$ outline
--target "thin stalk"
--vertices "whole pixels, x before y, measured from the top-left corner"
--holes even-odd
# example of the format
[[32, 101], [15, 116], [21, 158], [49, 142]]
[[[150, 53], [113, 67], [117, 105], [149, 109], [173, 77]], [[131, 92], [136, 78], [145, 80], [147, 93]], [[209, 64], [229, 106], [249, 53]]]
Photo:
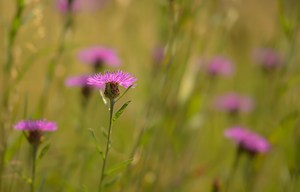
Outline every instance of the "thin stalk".
[[32, 156], [32, 168], [31, 172], [32, 171], [31, 175], [32, 175], [30, 188], [30, 192], [35, 192], [35, 180], [36, 164], [36, 158], [38, 149], [38, 145], [33, 144], [32, 147], [33, 147], [32, 151], [33, 149]]
[[99, 188], [98, 191], [101, 192], [102, 190], [102, 185], [105, 175], [105, 171], [107, 160], [108, 155], [110, 147], [111, 141], [112, 124], [113, 113], [114, 107], [115, 102], [114, 99], [110, 99], [109, 117], [109, 123], [108, 132], [108, 136], [106, 146], [105, 155], [104, 155], [102, 167], [100, 180], [99, 184]]
[[233, 164], [228, 177], [226, 180], [226, 182], [224, 188], [224, 192], [226, 192], [230, 191], [229, 189], [229, 185], [234, 176], [236, 170], [238, 166], [239, 161], [242, 151], [243, 150], [239, 147], [238, 147], [235, 157]]

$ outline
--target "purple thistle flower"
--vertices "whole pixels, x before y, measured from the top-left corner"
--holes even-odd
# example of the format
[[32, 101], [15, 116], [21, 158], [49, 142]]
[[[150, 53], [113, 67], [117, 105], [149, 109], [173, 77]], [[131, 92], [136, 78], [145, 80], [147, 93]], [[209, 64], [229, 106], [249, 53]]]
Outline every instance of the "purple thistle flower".
[[283, 59], [281, 54], [272, 49], [266, 48], [264, 49], [258, 49], [254, 51], [254, 59], [256, 63], [262, 67], [265, 71], [269, 71], [274, 70], [274, 69], [280, 67], [283, 63]]
[[229, 138], [233, 140], [238, 144], [240, 148], [251, 154], [262, 153], [267, 153], [270, 149], [271, 146], [267, 140], [259, 135], [244, 128], [240, 127], [234, 127], [227, 129], [224, 133], [225, 137]]
[[16, 130], [20, 130], [28, 132], [28, 134], [25, 134], [27, 139], [30, 144], [37, 146], [42, 142], [43, 138], [43, 132], [49, 132], [56, 131], [57, 129], [56, 123], [50, 121], [42, 120], [24, 120], [20, 121], [13, 126]]
[[131, 86], [134, 86], [137, 79], [130, 74], [124, 72], [120, 70], [113, 72], [106, 72], [102, 74], [100, 73], [88, 78], [88, 84], [105, 90], [105, 92], [104, 93], [106, 97], [111, 98], [115, 98], [119, 95], [119, 91], [118, 87], [119, 85], [124, 87], [127, 88]]
[[75, 76], [67, 78], [65, 82], [65, 85], [69, 87], [81, 87], [81, 93], [84, 99], [83, 102], [85, 104], [87, 100], [90, 96], [92, 87], [91, 85], [87, 84], [89, 76], [90, 75], [83, 75], [79, 76]]
[[15, 124], [14, 127], [16, 130], [31, 131], [37, 131], [48, 132], [55, 131], [57, 128], [56, 123], [50, 121], [42, 120], [22, 120]]
[[66, 86], [71, 87], [81, 87], [90, 86], [87, 83], [87, 81], [90, 76], [88, 75], [83, 75], [79, 76], [73, 76], [66, 79], [65, 84]]
[[206, 69], [208, 74], [212, 76], [230, 76], [234, 73], [234, 69], [233, 65], [231, 61], [225, 58], [220, 56], [215, 56], [217, 57], [214, 57], [209, 61]]
[[105, 64], [109, 66], [115, 67], [119, 67], [121, 64], [121, 62], [115, 51], [112, 49], [107, 48], [98, 46], [94, 46], [94, 47], [87, 48], [79, 52], [78, 55], [79, 59], [84, 62], [88, 64], [94, 65], [94, 67], [99, 67]]
[[95, 10], [102, 6], [105, 3], [104, 0], [73, 0], [72, 2], [69, 0], [57, 0], [56, 3], [56, 7], [59, 11], [63, 13], [72, 12], [76, 12], [84, 10], [86, 10], [90, 11]]
[[250, 112], [253, 108], [253, 100], [248, 97], [242, 96], [235, 93], [229, 93], [222, 96], [219, 96], [215, 101], [215, 107], [219, 110], [224, 111], [229, 113], [234, 114], [241, 112]]
[[73, 0], [73, 1], [71, 4], [69, 0], [57, 0], [56, 2], [56, 6], [59, 11], [63, 13], [65, 13], [70, 12], [68, 11], [74, 12], [78, 11], [80, 8], [79, 1], [77, 0]]

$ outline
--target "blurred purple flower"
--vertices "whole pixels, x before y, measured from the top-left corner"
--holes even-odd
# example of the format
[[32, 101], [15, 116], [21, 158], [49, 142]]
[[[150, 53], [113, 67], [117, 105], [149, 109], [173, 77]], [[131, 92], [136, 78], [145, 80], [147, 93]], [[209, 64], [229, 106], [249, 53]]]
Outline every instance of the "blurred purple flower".
[[206, 69], [208, 74], [212, 76], [229, 76], [233, 75], [234, 71], [234, 69], [233, 65], [231, 61], [225, 58], [220, 56], [215, 56], [217, 57], [213, 57], [208, 63]]
[[225, 137], [229, 138], [233, 140], [238, 144], [240, 148], [252, 154], [261, 153], [265, 153], [269, 151], [271, 146], [270, 145], [268, 141], [266, 139], [255, 133], [242, 127], [234, 127], [227, 129], [224, 133]]
[[55, 131], [57, 128], [56, 123], [50, 121], [42, 120], [22, 120], [15, 124], [14, 127], [16, 130], [31, 131], [40, 131], [44, 132]]
[[81, 87], [90, 86], [87, 83], [87, 79], [91, 76], [87, 75], [83, 75], [79, 76], [73, 76], [66, 79], [65, 84], [66, 86], [71, 87]]
[[254, 59], [257, 64], [261, 65], [264, 70], [269, 71], [279, 67], [283, 64], [283, 59], [281, 54], [276, 51], [272, 49], [268, 48], [264, 48], [266, 49], [258, 49], [254, 51]]
[[92, 11], [97, 9], [101, 7], [105, 2], [105, 0], [72, 0], [72, 4], [70, 0], [57, 0], [56, 2], [56, 6], [59, 11], [63, 13], [67, 13], [68, 11], [75, 12], [86, 10], [88, 11]]
[[94, 46], [94, 47], [87, 48], [79, 52], [78, 55], [79, 59], [84, 62], [88, 64], [90, 64], [96, 66], [105, 64], [109, 66], [115, 67], [119, 67], [121, 64], [121, 62], [115, 51], [112, 49], [107, 48], [98, 46]]
[[122, 86], [126, 88], [133, 86], [137, 79], [130, 74], [124, 72], [120, 70], [113, 72], [106, 72], [102, 74], [100, 73], [88, 78], [88, 84], [99, 88], [105, 90], [104, 95], [109, 98], [113, 99], [120, 95], [119, 94], [119, 90], [118, 85]]
[[252, 110], [253, 108], [253, 100], [248, 97], [242, 96], [235, 93], [229, 93], [222, 96], [218, 96], [220, 97], [216, 98], [215, 103], [214, 103], [216, 108], [222, 111], [224, 111], [234, 114], [242, 112], [248, 112]]
[[153, 59], [155, 64], [161, 64], [165, 56], [164, 48], [162, 47], [156, 47], [153, 51]]
[[56, 2], [56, 6], [59, 11], [63, 13], [67, 13], [68, 11], [75, 12], [79, 10], [80, 9], [80, 5], [78, 0], [73, 0], [72, 4], [69, 0], [57, 0]]
[[44, 120], [23, 120], [21, 121], [20, 121], [13, 126], [16, 130], [20, 130], [24, 131], [24, 133], [29, 143], [35, 146], [39, 146], [43, 139], [43, 132], [50, 132], [55, 131], [57, 130], [57, 126], [55, 122], [48, 121]]

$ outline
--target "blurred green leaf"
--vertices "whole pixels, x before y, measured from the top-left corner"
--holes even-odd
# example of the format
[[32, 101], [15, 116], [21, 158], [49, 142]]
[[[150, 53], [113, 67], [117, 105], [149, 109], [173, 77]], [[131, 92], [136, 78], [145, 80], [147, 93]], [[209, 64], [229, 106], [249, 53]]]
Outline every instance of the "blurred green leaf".
[[127, 102], [123, 104], [123, 105], [115, 114], [112, 120], [114, 122], [121, 116], [124, 111], [131, 101], [127, 101]]
[[107, 181], [102, 185], [105, 187], [109, 187], [116, 183], [121, 177], [119, 176], [121, 175], [117, 175], [111, 179]]
[[298, 111], [294, 111], [288, 114], [284, 117], [283, 117], [278, 126], [274, 131], [270, 137], [270, 141], [273, 143], [275, 143], [277, 142], [288, 135], [291, 131], [296, 125], [297, 121], [298, 121], [299, 113]]
[[106, 130], [102, 127], [101, 132], [102, 130], [102, 133], [106, 140], [107, 138], [108, 140], [108, 134]]
[[114, 166], [105, 172], [105, 175], [109, 175], [114, 172], [130, 164], [133, 160], [133, 158], [126, 160]]
[[104, 160], [104, 156], [103, 152], [100, 147], [98, 143], [99, 143], [97, 138], [94, 132], [94, 130], [90, 128], [89, 130], [92, 136], [97, 150]]
[[41, 150], [41, 151], [39, 155], [39, 159], [43, 159], [41, 158], [47, 153], [50, 148], [50, 143], [48, 143], [48, 144], [44, 146]]

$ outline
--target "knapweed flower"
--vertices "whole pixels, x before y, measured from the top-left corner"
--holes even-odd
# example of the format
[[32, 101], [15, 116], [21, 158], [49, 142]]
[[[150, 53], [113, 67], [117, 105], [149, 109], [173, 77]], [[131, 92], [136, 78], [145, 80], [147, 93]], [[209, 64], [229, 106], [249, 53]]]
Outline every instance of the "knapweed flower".
[[71, 87], [79, 87], [90, 86], [87, 83], [87, 79], [91, 76], [87, 75], [83, 75], [79, 76], [73, 76], [66, 79], [65, 84], [66, 86]]
[[250, 112], [253, 108], [253, 100], [248, 97], [239, 95], [240, 94], [234, 93], [230, 93], [217, 97], [214, 104], [216, 109], [227, 112], [231, 114], [236, 114], [242, 112]]
[[213, 57], [208, 63], [206, 67], [206, 69], [207, 73], [211, 76], [231, 76], [234, 72], [234, 68], [232, 63], [230, 60], [220, 56], [215, 56], [217, 57]]
[[102, 67], [105, 63], [105, 65], [113, 67], [117, 67], [121, 65], [121, 62], [116, 52], [112, 49], [107, 48], [98, 46], [94, 46], [94, 47], [87, 48], [83, 50], [78, 53], [78, 57], [81, 61], [94, 66], [95, 69]]
[[268, 141], [266, 139], [259, 135], [245, 128], [241, 127], [234, 127], [227, 129], [224, 133], [225, 137], [229, 138], [233, 140], [238, 144], [239, 148], [251, 154], [263, 153], [267, 153], [270, 149], [270, 145]]
[[84, 11], [82, 10], [92, 11], [97, 9], [101, 7], [105, 2], [105, 0], [57, 0], [56, 3], [56, 8], [62, 13], [73, 12]]
[[20, 121], [13, 126], [16, 130], [21, 130], [29, 133], [26, 136], [30, 144], [37, 145], [41, 143], [43, 138], [43, 132], [51, 132], [57, 130], [57, 126], [56, 123], [50, 121], [42, 120], [24, 120]]
[[83, 75], [79, 76], [75, 76], [67, 78], [65, 82], [65, 85], [69, 87], [81, 87], [81, 92], [84, 97], [84, 98], [88, 99], [90, 95], [92, 87], [90, 87], [92, 86], [87, 84], [87, 81], [90, 76], [88, 75]]
[[57, 0], [56, 2], [56, 6], [59, 11], [63, 13], [71, 12], [75, 12], [79, 10], [80, 9], [80, 5], [78, 0]]
[[255, 63], [256, 63], [262, 67], [264, 71], [271, 71], [279, 67], [283, 64], [283, 59], [281, 54], [274, 50], [272, 49], [266, 48], [264, 49], [259, 49], [254, 51], [254, 57]]
[[120, 70], [113, 72], [106, 72], [102, 74], [100, 73], [88, 78], [88, 84], [99, 88], [104, 90], [104, 95], [108, 98], [113, 99], [119, 96], [120, 92], [119, 91], [119, 86], [122, 86], [126, 88], [133, 86], [137, 79], [130, 74], [124, 72]]

